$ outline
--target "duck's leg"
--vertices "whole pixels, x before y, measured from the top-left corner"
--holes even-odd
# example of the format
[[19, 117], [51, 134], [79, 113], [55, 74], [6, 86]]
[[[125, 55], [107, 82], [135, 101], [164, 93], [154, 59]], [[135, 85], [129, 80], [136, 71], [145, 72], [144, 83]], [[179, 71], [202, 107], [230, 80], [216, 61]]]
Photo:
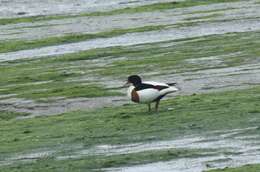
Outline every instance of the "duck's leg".
[[155, 107], [155, 111], [158, 112], [158, 111], [160, 100], [159, 100], [157, 101], [156, 102]]
[[151, 104], [149, 102], [148, 107], [148, 112], [151, 112]]

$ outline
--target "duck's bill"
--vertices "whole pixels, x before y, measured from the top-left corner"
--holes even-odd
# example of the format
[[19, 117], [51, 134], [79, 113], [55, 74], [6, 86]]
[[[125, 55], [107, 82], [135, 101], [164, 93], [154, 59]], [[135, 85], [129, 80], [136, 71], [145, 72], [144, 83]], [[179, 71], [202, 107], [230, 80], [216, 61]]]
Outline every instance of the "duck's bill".
[[129, 87], [131, 84], [128, 80], [122, 87]]

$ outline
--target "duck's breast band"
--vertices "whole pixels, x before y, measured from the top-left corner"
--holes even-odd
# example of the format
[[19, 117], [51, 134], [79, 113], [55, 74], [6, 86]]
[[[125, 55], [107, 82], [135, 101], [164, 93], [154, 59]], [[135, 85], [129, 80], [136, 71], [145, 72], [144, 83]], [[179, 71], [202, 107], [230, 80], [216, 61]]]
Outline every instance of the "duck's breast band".
[[139, 96], [136, 90], [134, 88], [131, 93], [131, 98], [133, 102], [139, 102], [140, 101]]

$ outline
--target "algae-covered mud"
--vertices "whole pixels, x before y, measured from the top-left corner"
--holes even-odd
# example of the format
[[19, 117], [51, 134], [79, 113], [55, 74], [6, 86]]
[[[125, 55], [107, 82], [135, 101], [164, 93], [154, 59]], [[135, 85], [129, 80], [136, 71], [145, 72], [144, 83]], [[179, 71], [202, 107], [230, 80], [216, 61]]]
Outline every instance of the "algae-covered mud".
[[1, 120], [1, 156], [0, 163], [2, 171], [29, 171], [35, 169], [40, 170], [58, 170], [62, 167], [63, 171], [77, 170], [124, 171], [142, 171], [179, 170], [189, 171], [194, 168], [198, 171], [210, 169], [239, 166], [252, 163], [259, 163], [259, 121], [259, 86], [252, 89], [186, 96], [180, 96], [163, 102], [160, 114], [145, 112], [146, 107], [133, 105], [95, 110], [89, 112], [81, 111], [66, 113], [61, 115], [19, 120], [14, 118], [7, 120]]
[[[37, 1], [28, 0], [18, 1], [0, 1], [0, 168], [2, 172], [19, 171], [120, 171], [141, 172], [148, 171], [183, 172], [222, 171], [226, 172], [259, 171], [260, 157], [260, 139], [259, 135], [260, 119], [260, 6], [259, 0], [168, 0], [134, 1], [130, 0], [92, 1]], [[146, 80], [166, 82], [177, 82], [177, 86], [180, 90], [162, 101], [159, 113], [147, 113], [146, 106], [131, 104], [125, 95], [126, 88], [121, 88], [130, 74], [139, 74]]]

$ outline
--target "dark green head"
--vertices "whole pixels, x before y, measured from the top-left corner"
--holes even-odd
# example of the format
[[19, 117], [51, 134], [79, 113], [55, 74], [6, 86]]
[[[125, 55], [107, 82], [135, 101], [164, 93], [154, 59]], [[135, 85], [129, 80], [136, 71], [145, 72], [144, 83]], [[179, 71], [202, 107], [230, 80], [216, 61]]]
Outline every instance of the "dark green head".
[[142, 82], [142, 80], [140, 76], [136, 75], [132, 75], [128, 77], [128, 83], [131, 83], [135, 86], [140, 85]]

